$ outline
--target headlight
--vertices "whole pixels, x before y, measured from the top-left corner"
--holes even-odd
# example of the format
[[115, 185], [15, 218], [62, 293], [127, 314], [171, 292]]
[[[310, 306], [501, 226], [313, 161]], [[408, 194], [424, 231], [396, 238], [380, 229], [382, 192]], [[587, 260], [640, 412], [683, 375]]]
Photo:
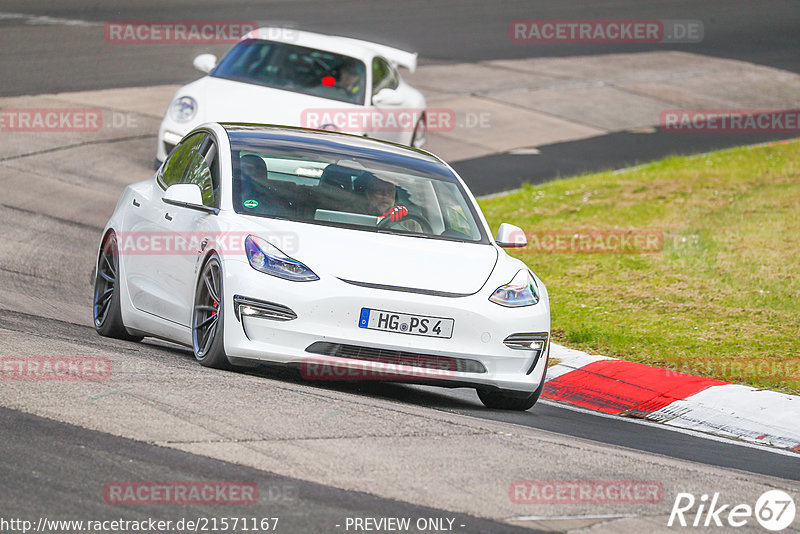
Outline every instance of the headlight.
[[197, 112], [197, 102], [191, 97], [187, 96], [183, 96], [175, 99], [170, 106], [169, 113], [172, 119], [178, 122], [187, 122], [194, 118]]
[[281, 278], [294, 281], [312, 281], [320, 279], [316, 274], [303, 264], [287, 256], [276, 247], [265, 240], [249, 234], [245, 241], [245, 248], [250, 265], [257, 270]]
[[491, 296], [489, 300], [497, 304], [508, 307], [522, 307], [536, 304], [539, 300], [538, 289], [534, 278], [526, 268], [518, 272], [508, 284], [498, 287]]

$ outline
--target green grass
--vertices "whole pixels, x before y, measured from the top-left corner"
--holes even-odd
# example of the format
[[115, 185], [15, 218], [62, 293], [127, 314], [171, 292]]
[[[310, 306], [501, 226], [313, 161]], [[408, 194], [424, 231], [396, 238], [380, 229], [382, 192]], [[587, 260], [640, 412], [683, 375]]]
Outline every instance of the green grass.
[[551, 300], [553, 339], [572, 348], [759, 387], [800, 394], [800, 139], [763, 146], [737, 148], [691, 157], [672, 157], [623, 172], [606, 172], [563, 179], [536, 186], [525, 185], [521, 190], [479, 202], [494, 231], [502, 221], [518, 225], [529, 235], [548, 231], [637, 230], [663, 232], [664, 249], [654, 253], [549, 253], [528, 248], [512, 253], [527, 263], [547, 285]]

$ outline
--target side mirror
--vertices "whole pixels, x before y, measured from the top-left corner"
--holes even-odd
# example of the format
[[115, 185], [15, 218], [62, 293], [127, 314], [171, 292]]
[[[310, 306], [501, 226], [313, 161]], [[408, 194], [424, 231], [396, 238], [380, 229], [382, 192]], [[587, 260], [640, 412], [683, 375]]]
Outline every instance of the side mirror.
[[216, 66], [217, 62], [217, 57], [212, 54], [207, 53], [205, 54], [201, 54], [194, 58], [193, 62], [193, 66], [198, 70], [204, 73], [209, 73]]
[[401, 94], [397, 90], [388, 88], [382, 88], [378, 93], [373, 96], [372, 100], [373, 104], [384, 105], [398, 105], [402, 104], [404, 100]]
[[527, 238], [523, 230], [517, 226], [506, 223], [502, 223], [498, 229], [496, 239], [496, 243], [503, 248], [521, 248], [527, 246]]
[[203, 211], [216, 214], [220, 211], [216, 208], [203, 205], [202, 194], [199, 186], [195, 184], [175, 184], [168, 187], [162, 199], [166, 203], [172, 205]]

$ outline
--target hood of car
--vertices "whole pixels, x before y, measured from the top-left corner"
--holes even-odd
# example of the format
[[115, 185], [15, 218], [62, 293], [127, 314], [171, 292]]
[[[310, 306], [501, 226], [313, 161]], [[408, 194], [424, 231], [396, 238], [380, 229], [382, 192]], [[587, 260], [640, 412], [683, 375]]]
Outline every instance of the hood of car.
[[315, 111], [341, 109], [357, 109], [363, 107], [357, 105], [319, 97], [209, 76], [195, 82], [186, 87], [186, 94], [194, 97], [198, 103], [198, 116], [201, 122], [242, 122], [312, 127], [304, 117]]
[[320, 276], [332, 276], [348, 282], [369, 286], [388, 286], [418, 290], [462, 294], [473, 294], [481, 289], [492, 272], [498, 259], [498, 252], [492, 245], [468, 243], [348, 229], [287, 221], [270, 220], [265, 224], [270, 230], [256, 233], [260, 237], [270, 240], [286, 254], [302, 262]]

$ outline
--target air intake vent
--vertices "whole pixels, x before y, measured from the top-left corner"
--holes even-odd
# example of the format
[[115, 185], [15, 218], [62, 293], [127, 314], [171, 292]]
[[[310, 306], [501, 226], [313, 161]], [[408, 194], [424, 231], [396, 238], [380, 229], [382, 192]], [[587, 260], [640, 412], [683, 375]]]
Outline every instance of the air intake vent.
[[307, 352], [335, 357], [364, 360], [411, 367], [471, 373], [487, 373], [486, 369], [482, 363], [475, 360], [392, 350], [324, 342], [316, 342], [306, 348]]

